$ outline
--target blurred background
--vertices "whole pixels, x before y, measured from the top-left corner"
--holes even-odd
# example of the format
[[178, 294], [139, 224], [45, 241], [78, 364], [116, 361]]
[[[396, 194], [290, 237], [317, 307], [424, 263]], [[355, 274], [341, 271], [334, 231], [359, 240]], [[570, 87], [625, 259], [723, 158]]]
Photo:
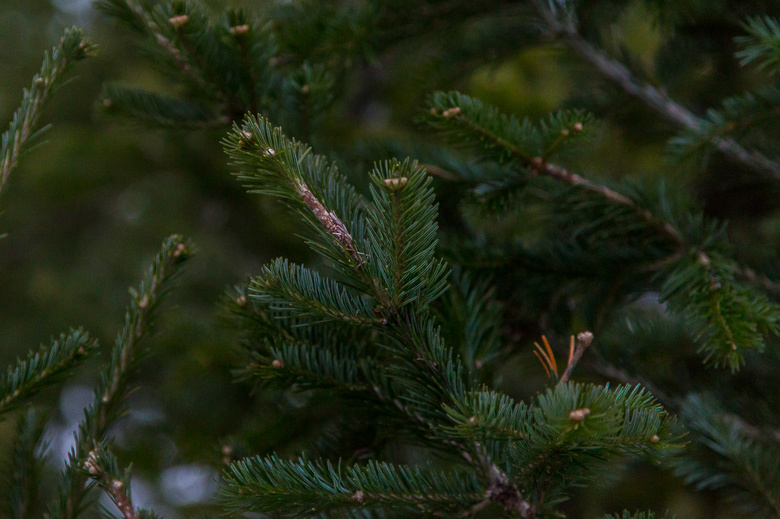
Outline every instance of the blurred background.
[[[310, 395], [284, 394], [261, 398], [251, 387], [232, 381], [235, 336], [217, 319], [217, 302], [224, 289], [253, 275], [268, 259], [284, 255], [302, 263], [311, 259], [296, 233], [301, 229], [275, 202], [247, 194], [233, 178], [219, 142], [226, 130], [160, 131], [130, 126], [95, 113], [103, 83], [118, 81], [160, 92], [172, 89], [135, 48], [129, 34], [92, 8], [90, 0], [2, 0], [0, 7], [0, 122], [8, 122], [46, 51], [59, 40], [65, 27], [78, 24], [99, 47], [99, 55], [78, 65], [48, 107], [42, 121], [53, 124], [36, 149], [22, 160], [0, 199], [0, 274], [0, 366], [71, 327], [83, 326], [100, 340], [105, 352], [60, 391], [50, 391], [38, 399], [51, 410], [51, 466], [61, 466], [72, 432], [90, 398], [96, 370], [122, 325], [128, 287], [135, 284], [167, 235], [179, 232], [193, 241], [198, 249], [166, 304], [153, 341], [153, 355], [145, 361], [127, 416], [115, 431], [120, 454], [134, 464], [134, 495], [138, 506], [152, 506], [168, 518], [195, 515], [213, 497], [225, 447], [235, 435], [251, 437], [251, 453], [296, 452], [306, 443], [307, 414], [295, 412]], [[716, 182], [700, 185], [683, 167], [672, 170], [662, 160], [663, 145], [675, 129], [612, 86], [606, 84], [560, 46], [523, 46], [522, 35], [514, 34], [499, 45], [484, 48], [484, 32], [495, 28], [475, 21], [448, 35], [402, 41], [353, 70], [330, 113], [317, 151], [335, 154], [358, 182], [375, 157], [376, 142], [410, 142], [415, 136], [414, 116], [431, 90], [457, 89], [516, 114], [536, 119], [561, 106], [580, 106], [594, 111], [602, 122], [591, 153], [578, 167], [609, 176], [635, 174], [652, 178], [664, 175], [670, 185], [694, 190], [712, 215], [735, 218], [749, 207], [764, 214], [767, 229], [775, 229], [771, 193], [766, 200], [743, 200], [733, 191], [727, 204]], [[608, 15], [584, 11], [611, 52], [631, 54], [634, 68], [673, 87], [675, 97], [699, 112], [722, 97], [763, 80], [739, 66], [732, 56], [737, 14], [714, 8], [706, 29], [668, 33], [656, 25], [646, 3], [627, 1]], [[593, 517], [625, 507], [677, 510], [681, 517], [711, 517], [704, 498], [657, 479], [653, 470], [625, 466], [623, 470], [647, 470], [645, 484], [626, 487], [619, 476], [578, 497], [577, 517]], [[544, 380], [539, 365], [531, 369], [508, 366], [504, 386], [540, 387]], [[251, 11], [262, 11], [266, 2], [211, 2], [212, 7], [246, 4]], [[13, 421], [0, 422], [0, 443], [6, 443]], [[671, 76], [663, 60], [677, 63]], [[775, 230], [766, 239], [778, 241]], [[452, 62], [459, 51], [465, 59]]]

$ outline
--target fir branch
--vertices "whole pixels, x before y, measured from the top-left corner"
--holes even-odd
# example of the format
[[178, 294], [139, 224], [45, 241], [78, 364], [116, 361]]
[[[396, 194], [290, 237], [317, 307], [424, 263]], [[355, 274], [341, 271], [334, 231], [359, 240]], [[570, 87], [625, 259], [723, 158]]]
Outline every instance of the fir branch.
[[342, 470], [341, 465], [333, 466], [330, 462], [299, 460], [291, 462], [272, 456], [264, 458], [258, 457], [235, 462], [224, 472], [225, 484], [222, 491], [225, 504], [231, 511], [285, 511], [285, 517], [303, 513], [324, 512], [342, 507], [402, 509], [409, 514], [430, 515], [463, 510], [481, 501], [485, 493], [473, 476], [443, 473], [419, 467], [412, 468], [371, 461], [365, 466], [352, 466]]
[[[590, 63], [606, 78], [619, 85], [629, 94], [641, 100], [648, 106], [682, 128], [697, 133], [701, 131], [703, 123], [702, 119], [653, 86], [637, 79], [626, 66], [610, 57], [587, 41], [578, 33], [575, 25], [571, 19], [563, 20], [550, 11], [540, 0], [536, 0], [535, 4], [540, 15], [554, 32], [562, 37], [565, 43], [584, 59]], [[775, 178], [780, 178], [780, 164], [757, 151], [746, 149], [736, 141], [727, 137], [715, 137], [710, 140], [718, 150], [732, 159], [754, 170], [770, 174]]]
[[740, 509], [754, 517], [780, 515], [780, 459], [776, 445], [771, 446], [757, 442], [743, 434], [739, 425], [723, 419], [723, 412], [712, 400], [695, 395], [689, 397], [683, 405], [681, 416], [686, 426], [695, 433], [693, 445], [675, 462], [676, 474], [685, 478], [686, 483], [695, 485], [699, 489], [725, 489], [722, 495]]
[[[549, 177], [568, 185], [596, 195], [612, 203], [628, 208], [672, 243], [679, 245], [683, 243], [682, 235], [671, 223], [663, 221], [631, 198], [608, 187], [594, 182], [555, 164], [548, 163], [542, 157], [545, 153], [544, 147], [530, 144], [534, 139], [526, 136], [536, 134], [533, 126], [527, 119], [521, 124], [515, 117], [501, 114], [495, 107], [484, 105], [481, 101], [457, 92], [437, 92], [429, 98], [430, 111], [424, 118], [430, 125], [449, 136], [451, 140], [461, 143], [468, 142], [474, 147], [485, 150], [489, 157], [502, 163], [515, 162], [519, 167], [528, 169], [533, 176]], [[567, 133], [583, 132], [590, 117], [579, 113], [579, 120], [568, 117], [560, 119], [568, 124]]]
[[747, 36], [737, 37], [736, 41], [743, 48], [735, 54], [742, 65], [758, 62], [758, 69], [775, 75], [780, 69], [780, 23], [778, 19], [767, 16], [748, 17], [742, 26], [747, 33]]
[[301, 390], [320, 388], [335, 389], [349, 393], [360, 392], [372, 394], [374, 390], [362, 372], [366, 370], [375, 371], [369, 367], [371, 360], [364, 358], [357, 360], [337, 355], [320, 347], [312, 347], [302, 344], [293, 344], [275, 348], [269, 348], [269, 355], [256, 355], [253, 361], [243, 371], [248, 377], [257, 378], [284, 388], [295, 386]]
[[[106, 14], [126, 23], [136, 31], [146, 34], [180, 71], [190, 80], [201, 88], [207, 88], [206, 84], [202, 77], [194, 71], [181, 52], [150, 15], [147, 3], [140, 4], [132, 0], [99, 0], [96, 4], [96, 8]], [[153, 5], [158, 2], [152, 2]]]
[[[379, 304], [376, 310], [363, 299], [354, 298], [334, 281], [322, 279], [315, 273], [277, 259], [251, 287], [272, 311], [291, 311], [295, 317], [341, 321], [374, 326], [381, 324], [391, 341], [386, 347], [398, 362], [388, 366], [388, 373], [399, 387], [399, 398], [386, 394], [376, 395], [384, 402], [392, 402], [424, 439], [452, 446], [452, 440], [441, 437], [436, 420], [443, 418], [441, 404], [464, 392], [464, 375], [461, 363], [442, 342], [439, 329], [423, 314], [427, 305], [441, 294], [446, 286], [447, 266], [432, 257], [436, 241], [436, 209], [427, 177], [422, 169], [408, 163], [391, 162], [379, 167], [373, 177], [372, 192], [375, 204], [366, 213], [344, 178], [338, 191], [326, 183], [316, 194], [314, 188], [327, 170], [323, 160], [310, 157], [310, 149], [286, 137], [264, 119], [249, 116], [224, 141], [227, 152], [238, 165], [251, 167], [252, 172], [241, 176], [260, 192], [273, 195], [289, 202], [332, 247], [316, 249], [335, 261], [348, 278]], [[534, 511], [479, 445], [457, 445], [458, 452], [490, 476], [490, 499], [500, 503], [508, 510], [520, 511], [523, 517], [533, 517]], [[346, 226], [334, 212], [327, 210], [326, 202], [330, 207], [351, 204], [352, 210], [339, 213], [353, 216]], [[366, 259], [359, 250], [368, 252]]]
[[372, 173], [372, 192], [374, 203], [367, 217], [367, 242], [369, 247], [371, 274], [378, 281], [383, 293], [387, 294], [387, 300], [380, 299], [385, 305], [384, 314], [390, 321], [404, 306], [411, 305], [418, 311], [423, 311], [446, 290], [449, 270], [447, 264], [434, 258], [438, 226], [436, 222], [437, 210], [429, 178], [421, 167], [407, 162], [389, 161], [377, 166]]
[[249, 290], [251, 297], [263, 302], [267, 302], [272, 310], [292, 313], [297, 317], [310, 317], [314, 319], [336, 320], [356, 325], [369, 326], [383, 323], [382, 319], [377, 317], [370, 302], [362, 296], [350, 294], [346, 288], [335, 281], [323, 278], [316, 272], [294, 264], [290, 264], [286, 259], [280, 258], [265, 266], [261, 275], [252, 279]]
[[474, 378], [486, 377], [485, 367], [499, 356], [503, 343], [500, 330], [504, 320], [504, 306], [497, 300], [495, 288], [492, 283], [472, 281], [471, 276], [459, 269], [454, 271], [450, 288], [444, 298], [443, 308], [436, 312], [437, 318], [443, 327], [442, 334], [461, 358], [464, 366]]
[[280, 106], [272, 113], [286, 130], [304, 141], [309, 141], [322, 120], [327, 109], [334, 99], [333, 91], [335, 79], [332, 73], [325, 67], [321, 65], [313, 66], [306, 62], [299, 69], [284, 79], [280, 88]]
[[[431, 111], [424, 116], [428, 122], [457, 142], [465, 142], [500, 162], [509, 163], [526, 168], [534, 175], [550, 177], [574, 187], [567, 202], [571, 214], [583, 215], [589, 212], [594, 215], [583, 228], [581, 223], [575, 232], [582, 234], [591, 229], [598, 233], [591, 238], [614, 247], [616, 239], [611, 233], [616, 229], [626, 233], [637, 231], [636, 216], [648, 227], [658, 243], [659, 262], [649, 265], [653, 269], [666, 274], [662, 299], [671, 301], [675, 309], [693, 317], [700, 338], [704, 338], [702, 349], [706, 359], [714, 358], [717, 363], [723, 362], [735, 370], [742, 364], [743, 349], [763, 349], [765, 335], [776, 332], [780, 308], [755, 291], [739, 286], [734, 278], [738, 274], [748, 278], [750, 271], [740, 267], [715, 252], [720, 231], [714, 223], [690, 219], [688, 232], [684, 235], [673, 223], [673, 217], [667, 210], [653, 212], [639, 194], [628, 196], [579, 176], [559, 166], [547, 163], [540, 157], [532, 157], [527, 144], [534, 131], [528, 120], [521, 124], [515, 117], [508, 117], [474, 99], [456, 92], [446, 94], [439, 92], [430, 97]], [[643, 232], [635, 242], [647, 246], [653, 236]], [[580, 193], [595, 195], [596, 199], [576, 197]], [[624, 214], [614, 208], [623, 208]], [[598, 206], [598, 199], [605, 203]]]
[[223, 126], [230, 122], [229, 118], [217, 116], [205, 104], [171, 98], [148, 92], [144, 90], [127, 88], [116, 85], [105, 85], [101, 94], [101, 110], [106, 114], [125, 117], [131, 120], [155, 127], [178, 129], [190, 129]]
[[139, 519], [139, 515], [136, 510], [129, 495], [129, 487], [130, 479], [128, 470], [124, 474], [120, 474], [117, 461], [108, 448], [102, 444], [96, 444], [87, 456], [82, 465], [82, 470], [101, 487], [114, 503], [124, 519]]
[[[755, 92], [748, 92], [730, 97], [722, 101], [720, 107], [708, 109], [705, 116], [695, 130], [684, 130], [668, 142], [667, 150], [673, 160], [695, 160], [702, 164], [706, 163], [713, 141], [731, 135], [742, 140], [749, 139], [757, 134], [761, 137], [776, 130], [778, 115], [780, 111], [780, 90], [775, 86], [766, 86]], [[760, 141], [755, 146], [763, 146]]]
[[16, 425], [14, 438], [11, 450], [11, 458], [4, 468], [3, 484], [0, 493], [0, 510], [5, 518], [14, 519], [31, 519], [41, 516], [38, 511], [41, 485], [41, 475], [45, 454], [48, 448], [48, 443], [43, 438], [47, 419], [45, 415], [33, 409], [29, 409], [19, 416]]
[[85, 38], [82, 30], [74, 27], [66, 30], [58, 45], [52, 48], [51, 53], [46, 53], [39, 73], [34, 76], [29, 90], [25, 89], [21, 105], [14, 114], [8, 128], [2, 137], [2, 149], [0, 149], [0, 191], [2, 191], [12, 171], [16, 166], [28, 140], [39, 133], [35, 129], [44, 106], [68, 69], [76, 62], [95, 53], [95, 46]]
[[449, 430], [457, 437], [483, 441], [508, 441], [513, 470], [509, 475], [514, 479], [535, 481], [554, 470], [567, 471], [572, 469], [560, 466], [565, 458], [567, 463], [578, 459], [609, 454], [634, 454], [656, 452], [675, 446], [677, 439], [673, 418], [665, 412], [650, 394], [638, 387], [620, 386], [614, 388], [566, 383], [556, 386], [537, 398], [536, 404], [516, 403], [508, 396], [493, 392], [479, 391], [469, 393], [445, 409], [455, 425]]
[[669, 302], [672, 309], [682, 312], [694, 320], [697, 326], [697, 339], [703, 339], [701, 348], [707, 361], [714, 358], [716, 364], [725, 363], [735, 372], [744, 362], [744, 352], [751, 349], [762, 351], [765, 345], [764, 337], [769, 334], [777, 334], [780, 326], [780, 307], [762, 295], [739, 285], [734, 278], [737, 267], [733, 261], [718, 255], [695, 254], [683, 258], [671, 268], [662, 288], [660, 300]]
[[8, 412], [22, 405], [40, 391], [57, 383], [94, 352], [98, 346], [96, 341], [90, 338], [87, 333], [79, 329], [71, 331], [69, 335], [61, 334], [58, 340], [53, 340], [52, 345], [47, 348], [42, 346], [38, 351], [31, 351], [25, 359], [19, 359], [15, 365], [8, 367], [6, 372], [0, 379], [0, 415]]
[[309, 242], [313, 248], [327, 257], [354, 283], [366, 292], [370, 292], [371, 281], [359, 270], [366, 260], [364, 244], [364, 214], [367, 203], [347, 181], [334, 164], [329, 164], [324, 157], [312, 155], [310, 148], [293, 139], [288, 139], [279, 127], [274, 128], [267, 119], [248, 114], [241, 125], [236, 124], [233, 130], [223, 141], [225, 151], [231, 158], [233, 163], [244, 170], [237, 176], [252, 192], [273, 196], [288, 203], [320, 238], [320, 242]]
[[94, 401], [85, 411], [85, 415], [75, 434], [76, 444], [69, 454], [66, 467], [61, 476], [57, 501], [51, 506], [47, 515], [48, 519], [72, 519], [78, 516], [83, 508], [83, 499], [89, 488], [86, 477], [79, 469], [87, 460], [88, 454], [96, 444], [104, 441], [109, 427], [123, 412], [123, 401], [130, 390], [129, 377], [138, 364], [143, 352], [142, 344], [148, 333], [158, 304], [169, 288], [170, 281], [180, 265], [191, 255], [191, 247], [179, 235], [172, 235], [164, 241], [160, 251], [142, 279], [137, 289], [130, 289], [132, 300], [125, 314], [125, 325], [117, 336], [110, 363], [104, 367], [94, 394]]

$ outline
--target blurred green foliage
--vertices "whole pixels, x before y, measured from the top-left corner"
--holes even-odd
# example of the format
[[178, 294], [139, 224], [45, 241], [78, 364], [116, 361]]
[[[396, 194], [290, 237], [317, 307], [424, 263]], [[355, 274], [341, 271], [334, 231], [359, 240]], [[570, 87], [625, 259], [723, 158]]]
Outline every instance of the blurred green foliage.
[[[124, 81], [138, 87], [164, 91], [175, 89], [139, 53], [126, 32], [91, 8], [89, 0], [5, 0], [0, 7], [0, 121], [6, 121], [19, 102], [21, 90], [39, 66], [42, 52], [56, 42], [65, 26], [78, 23], [100, 47], [99, 56], [80, 66], [70, 82], [60, 90], [43, 119], [53, 125], [39, 148], [21, 161], [0, 201], [0, 257], [0, 366], [72, 326], [84, 326], [105, 345], [112, 343], [127, 301], [127, 290], [156, 251], [161, 238], [175, 232], [191, 238], [199, 251], [178, 283], [156, 338], [154, 360], [141, 372], [131, 406], [147, 419], [129, 419], [119, 438], [120, 454], [134, 463], [135, 473], [154, 485], [163, 470], [186, 462], [219, 467], [231, 435], [245, 435], [254, 452], [295, 452], [310, 438], [295, 432], [328, 417], [297, 413], [299, 395], [285, 394], [263, 399], [232, 379], [234, 334], [215, 319], [216, 303], [225, 287], [259, 272], [262, 264], [279, 255], [301, 262], [309, 257], [299, 240], [290, 238], [302, 229], [277, 203], [247, 195], [231, 175], [219, 143], [225, 129], [167, 132], [130, 127], [96, 114], [95, 108], [104, 81]], [[457, 88], [509, 112], [537, 119], [560, 105], [590, 108], [602, 122], [582, 171], [593, 168], [612, 176], [664, 177], [674, 190], [695, 188], [712, 215], [738, 219], [731, 231], [743, 254], [772, 262], [780, 237], [772, 200], [746, 200], [739, 189], [729, 191], [712, 176], [701, 179], [682, 167], [673, 170], [661, 160], [663, 146], [674, 127], [589, 72], [589, 67], [559, 47], [501, 49], [478, 64], [466, 61], [448, 69], [447, 40], [401, 43], [352, 72], [326, 125], [322, 146], [343, 160], [348, 175], [359, 178], [374, 159], [372, 139], [408, 141], [416, 136], [412, 120], [431, 90]], [[599, 28], [610, 52], [626, 49], [634, 67], [652, 81], [663, 80], [674, 97], [696, 110], [762, 81], [749, 69], [739, 68], [732, 56], [736, 13], [727, 17], [712, 6], [710, 27], [688, 26], [682, 20], [671, 33], [654, 23], [646, 3], [628, 2], [613, 11], [590, 10], [584, 1], [583, 18]], [[717, 517], [705, 496], [693, 496], [648, 466], [629, 465], [622, 469], [642, 474], [643, 486], [608, 480], [574, 500], [580, 504], [573, 516], [597, 517], [605, 501], [613, 508], [671, 508], [681, 517]], [[49, 391], [39, 399], [51, 407], [53, 424], [71, 428], [78, 387], [64, 391], [72, 403]], [[521, 394], [534, 385], [527, 378], [542, 375], [512, 364], [504, 366], [506, 391]], [[744, 223], [736, 209], [753, 203], [767, 218]], [[476, 24], [457, 36], [465, 43], [482, 29]], [[84, 369], [75, 382], [93, 383], [94, 369]], [[12, 424], [0, 423], [0, 441], [10, 435]], [[760, 241], [739, 231], [758, 228]], [[266, 2], [244, 2], [252, 10], [261, 10]], [[452, 215], [442, 208], [442, 228]]]

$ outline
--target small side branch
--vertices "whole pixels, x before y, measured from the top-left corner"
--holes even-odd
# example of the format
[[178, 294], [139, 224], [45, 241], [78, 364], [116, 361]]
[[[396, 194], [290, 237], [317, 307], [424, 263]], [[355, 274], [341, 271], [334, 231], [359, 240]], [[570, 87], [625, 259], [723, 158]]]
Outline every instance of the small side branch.
[[7, 131], [2, 135], [2, 151], [0, 159], [0, 192], [7, 182], [11, 172], [17, 165], [25, 144], [35, 133], [35, 128], [44, 105], [57, 85], [61, 77], [71, 64], [90, 55], [94, 50], [94, 46], [85, 39], [81, 30], [74, 28], [67, 30], [58, 46], [54, 47], [51, 52], [46, 54], [40, 71], [33, 79], [30, 89], [25, 91], [23, 100], [21, 105], [15, 113]]

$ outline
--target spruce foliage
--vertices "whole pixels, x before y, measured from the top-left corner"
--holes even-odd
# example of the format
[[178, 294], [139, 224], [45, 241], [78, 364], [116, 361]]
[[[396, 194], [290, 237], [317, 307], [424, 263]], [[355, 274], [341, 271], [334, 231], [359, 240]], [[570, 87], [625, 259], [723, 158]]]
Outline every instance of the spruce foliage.
[[[755, 260], [740, 248], [739, 235], [685, 188], [695, 181], [712, 181], [713, 167], [730, 168], [759, 185], [776, 185], [780, 172], [776, 117], [780, 97], [773, 77], [780, 68], [780, 20], [746, 3], [733, 13], [697, 2], [478, 1], [278, 2], [257, 13], [242, 9], [209, 9], [191, 0], [99, 0], [96, 8], [129, 30], [151, 63], [176, 86], [165, 93], [108, 82], [96, 104], [102, 114], [155, 129], [222, 131], [222, 145], [236, 178], [250, 192], [281, 203], [279, 212], [297, 219], [310, 255], [301, 260], [277, 257], [225, 292], [220, 303], [227, 326], [240, 334], [234, 373], [242, 389], [257, 386], [257, 400], [282, 408], [292, 401], [307, 425], [268, 449], [255, 449], [259, 435], [242, 429], [224, 446], [218, 494], [208, 511], [283, 517], [513, 517], [537, 519], [576, 515], [577, 499], [603, 483], [619, 464], [629, 484], [651, 469], [697, 491], [713, 492], [731, 513], [747, 517], [780, 517], [780, 457], [777, 383], [780, 286], [777, 267]], [[176, 234], [167, 239], [137, 288], [133, 289], [125, 320], [99, 378], [50, 501], [37, 501], [46, 448], [43, 415], [32, 409], [19, 414], [1, 505], [9, 517], [85, 518], [93, 507], [93, 490], [104, 492], [124, 519], [158, 516], [135, 506], [130, 492], [132, 471], [112, 437], [144, 353], [159, 304], [193, 246]], [[615, 53], [600, 31], [630, 7], [654, 14], [666, 46], [658, 52], [659, 65], [676, 60], [692, 23], [707, 14], [740, 31], [730, 57], [762, 78], [751, 92], [712, 93], [716, 107], [691, 109], [674, 97], [673, 71], [651, 79], [628, 49]], [[583, 65], [577, 87], [606, 83], [542, 117], [526, 117], [451, 88], [445, 78], [473, 72], [487, 48], [497, 63], [518, 49], [520, 42], [548, 47]], [[417, 45], [429, 52], [438, 76], [410, 79], [432, 91], [417, 112], [414, 144], [391, 138], [360, 146], [337, 137], [338, 111], [354, 99], [359, 78]], [[37, 403], [36, 395], [62, 381], [99, 346], [80, 328], [15, 362], [0, 379], [0, 416]], [[662, 182], [589, 162], [589, 155], [610, 128], [623, 123], [614, 105], [640, 103], [665, 154], [664, 171], [690, 177]], [[72, 29], [47, 59], [3, 138], [1, 189], [29, 139], [50, 90], [70, 63], [92, 53], [80, 32]], [[658, 518], [669, 501], [658, 500], [655, 512], [595, 513], [607, 519]], [[367, 148], [374, 166], [364, 168]]]

